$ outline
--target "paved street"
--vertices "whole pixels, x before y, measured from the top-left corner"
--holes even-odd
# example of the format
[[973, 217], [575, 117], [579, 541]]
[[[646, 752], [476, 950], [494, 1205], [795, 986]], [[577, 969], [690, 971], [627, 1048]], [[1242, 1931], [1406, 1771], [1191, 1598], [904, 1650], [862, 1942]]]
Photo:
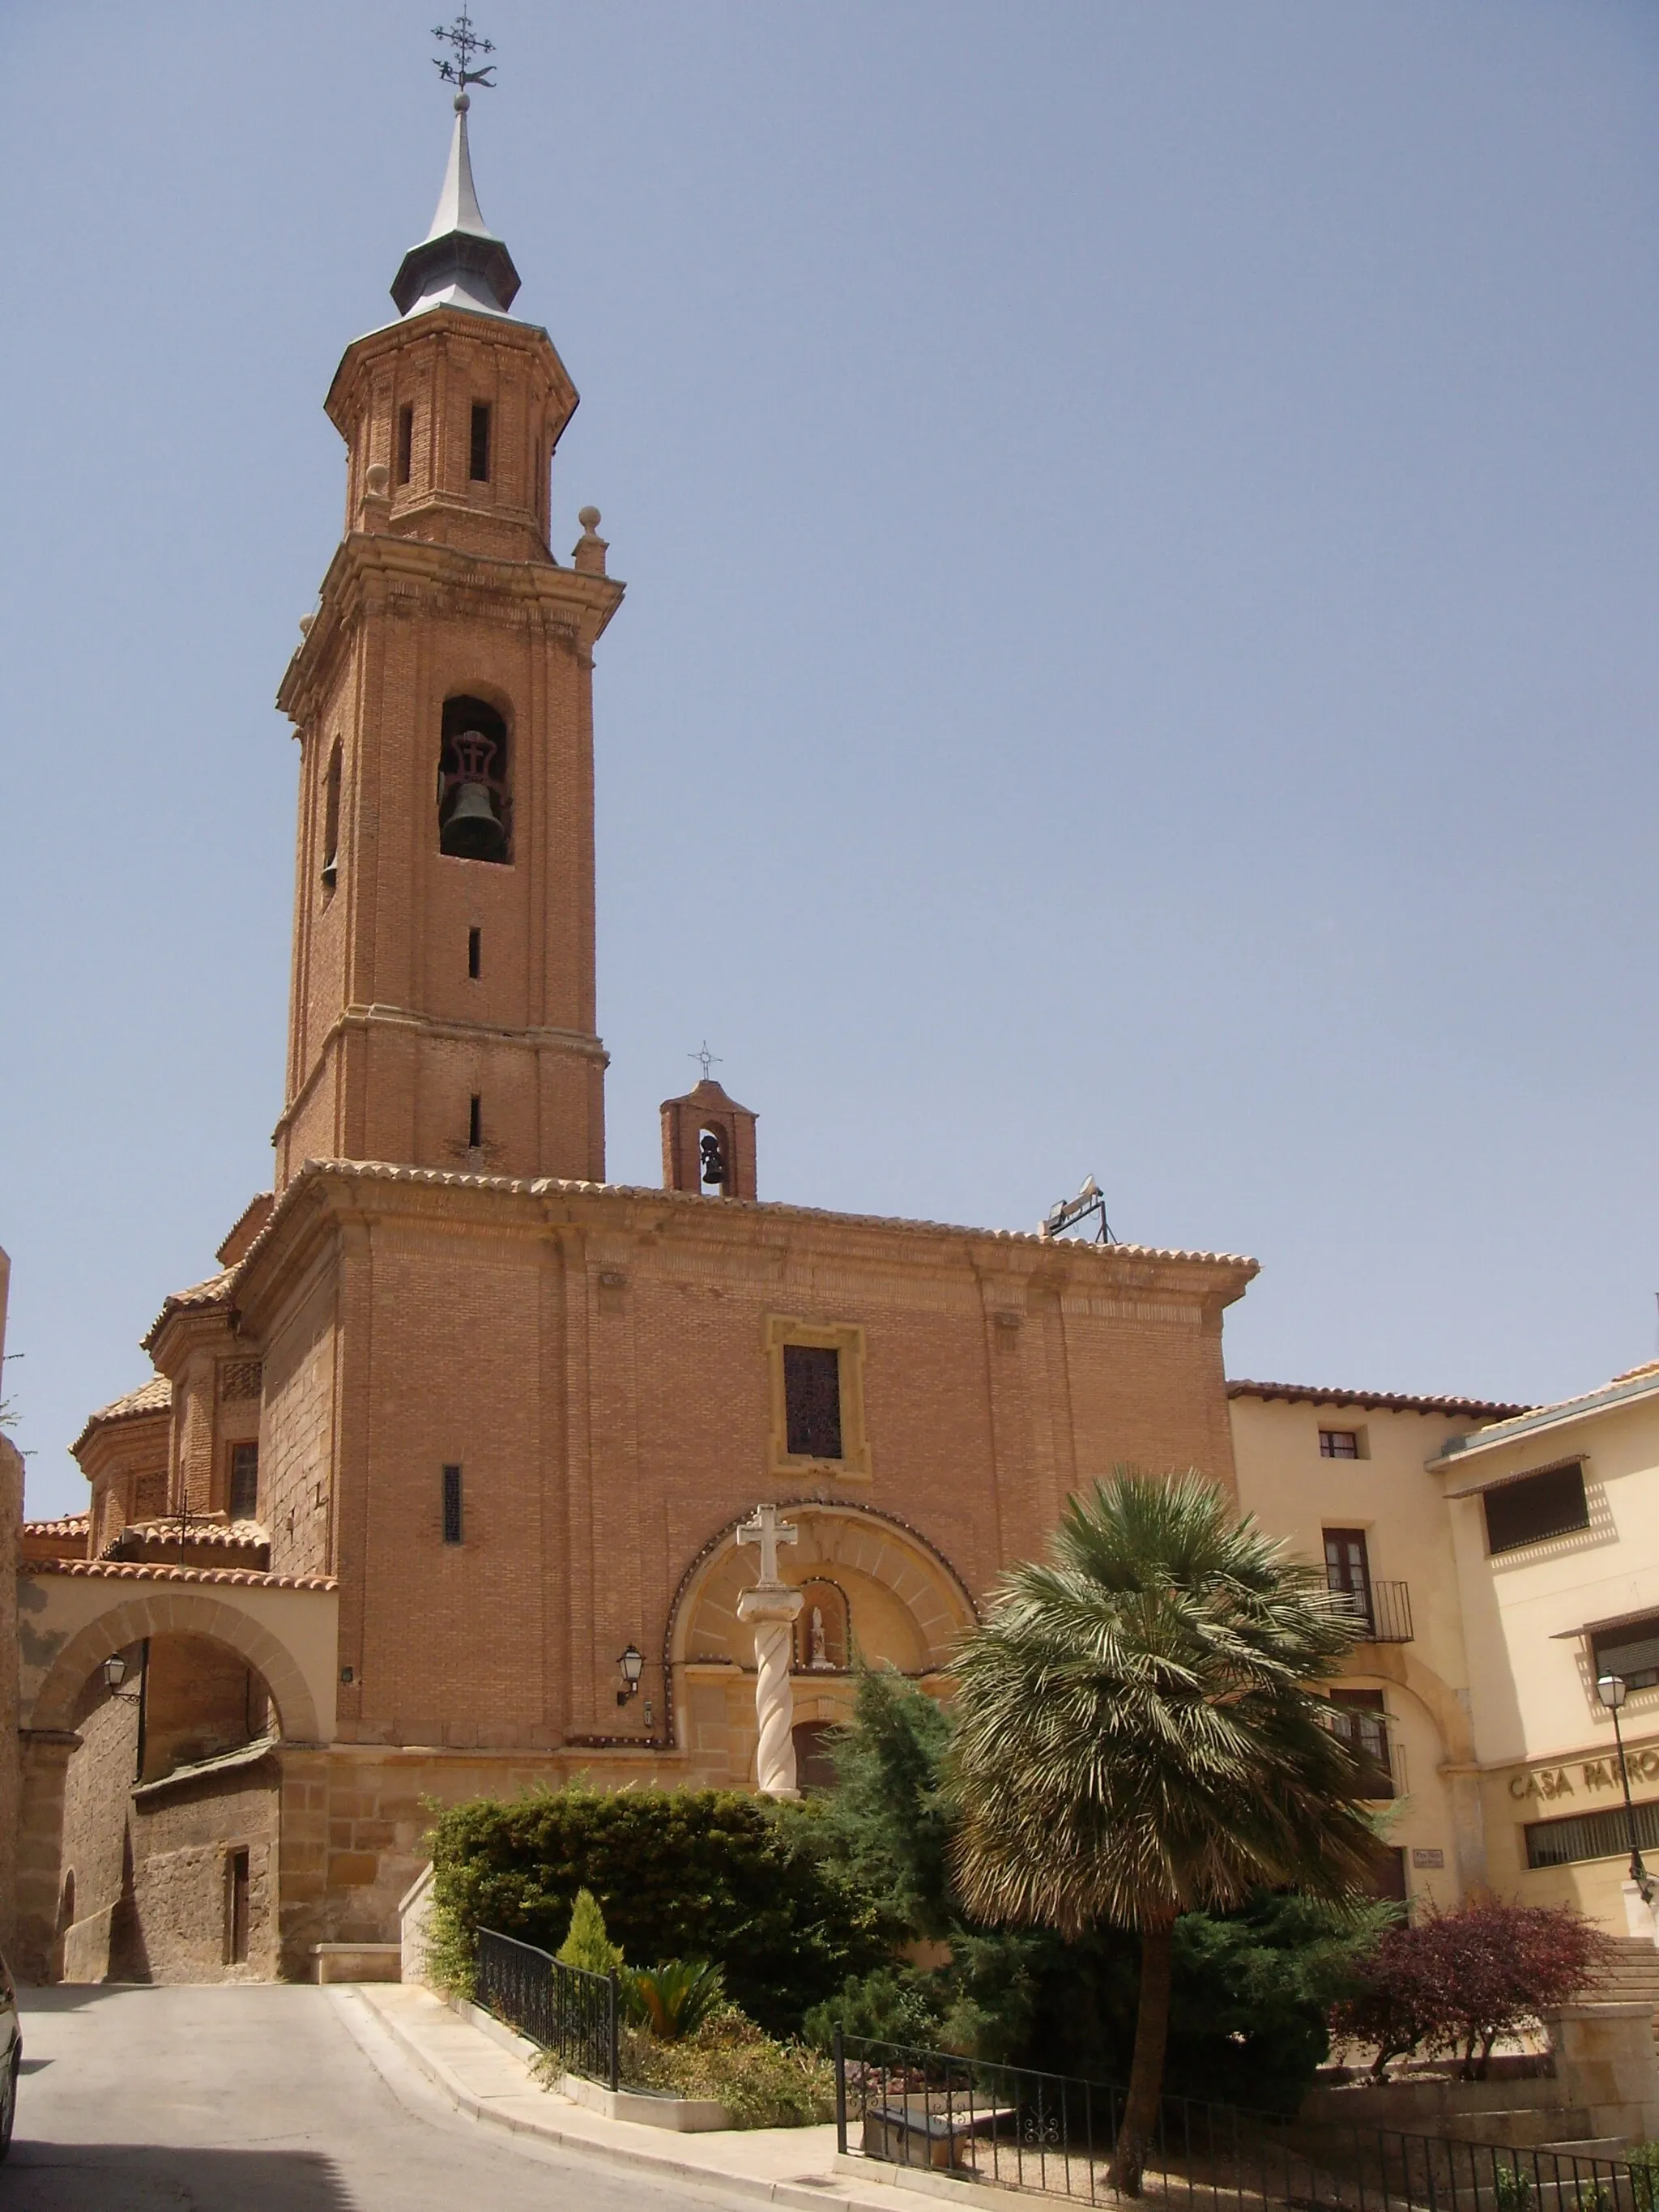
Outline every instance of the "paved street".
[[249, 1985], [150, 1989], [70, 1986], [23, 1993], [26, 2056], [12, 2158], [0, 2171], [0, 2212], [514, 2212], [580, 2206], [581, 2212], [710, 2212], [712, 2193], [670, 2188], [549, 2146], [521, 2142], [458, 2114], [398, 2052], [382, 2028], [343, 1993], [304, 1987]]

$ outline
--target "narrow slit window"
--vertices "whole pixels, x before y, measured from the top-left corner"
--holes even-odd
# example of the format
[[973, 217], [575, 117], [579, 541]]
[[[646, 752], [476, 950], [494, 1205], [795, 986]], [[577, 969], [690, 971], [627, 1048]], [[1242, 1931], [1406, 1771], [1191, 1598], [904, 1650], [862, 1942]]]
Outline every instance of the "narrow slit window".
[[443, 1540], [447, 1545], [459, 1545], [463, 1540], [462, 1510], [462, 1468], [459, 1464], [445, 1465], [442, 1470], [442, 1501]]
[[321, 878], [325, 889], [332, 891], [337, 879], [337, 859], [342, 773], [342, 752], [337, 739], [333, 748], [326, 775], [325, 793], [324, 854]]
[[481, 975], [481, 927], [472, 927], [468, 931], [468, 976], [476, 981]]
[[243, 1849], [228, 1853], [226, 1863], [226, 1964], [246, 1964], [249, 1954], [251, 1887], [249, 1850]]
[[406, 403], [400, 407], [398, 420], [396, 482], [400, 485], [407, 485], [411, 479], [414, 405]]
[[490, 407], [488, 403], [475, 401], [471, 406], [470, 476], [473, 482], [488, 482], [490, 475]]
[[477, 1150], [482, 1146], [482, 1103], [480, 1095], [474, 1094], [470, 1098], [468, 1145], [471, 1149]]

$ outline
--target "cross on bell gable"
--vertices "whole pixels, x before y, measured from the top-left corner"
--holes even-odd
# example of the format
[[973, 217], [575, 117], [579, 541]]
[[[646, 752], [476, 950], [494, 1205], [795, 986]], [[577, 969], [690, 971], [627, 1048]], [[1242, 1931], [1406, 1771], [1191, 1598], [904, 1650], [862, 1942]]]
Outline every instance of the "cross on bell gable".
[[779, 1544], [793, 1546], [799, 1541], [799, 1530], [794, 1525], [780, 1521], [776, 1506], [769, 1502], [758, 1505], [750, 1518], [738, 1526], [735, 1537], [739, 1545], [757, 1544], [761, 1547], [760, 1572], [757, 1587], [775, 1587], [779, 1585], [777, 1551]]

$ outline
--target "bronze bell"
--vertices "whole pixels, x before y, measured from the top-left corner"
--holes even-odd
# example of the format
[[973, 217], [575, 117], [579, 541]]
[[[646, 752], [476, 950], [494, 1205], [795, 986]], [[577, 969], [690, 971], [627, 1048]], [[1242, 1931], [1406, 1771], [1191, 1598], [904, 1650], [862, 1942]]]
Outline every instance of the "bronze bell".
[[496, 750], [495, 742], [477, 731], [467, 732], [454, 739], [453, 754], [459, 766], [447, 780], [447, 788], [454, 793], [453, 803], [441, 826], [440, 850], [450, 856], [500, 862], [507, 858], [507, 838], [489, 775]]
[[461, 784], [453, 805], [443, 825], [441, 843], [443, 853], [456, 857], [497, 860], [505, 856], [505, 837], [491, 793], [483, 781], [469, 781]]

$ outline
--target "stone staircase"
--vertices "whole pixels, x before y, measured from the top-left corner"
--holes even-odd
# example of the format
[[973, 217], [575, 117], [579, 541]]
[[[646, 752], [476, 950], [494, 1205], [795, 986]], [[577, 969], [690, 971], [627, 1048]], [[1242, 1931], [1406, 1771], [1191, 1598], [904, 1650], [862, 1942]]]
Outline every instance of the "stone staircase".
[[1607, 1974], [1590, 1994], [1593, 2000], [1604, 2002], [1644, 2002], [1656, 2016], [1656, 2044], [1659, 2046], [1659, 1948], [1643, 1937], [1613, 1938], [1615, 1954]]

